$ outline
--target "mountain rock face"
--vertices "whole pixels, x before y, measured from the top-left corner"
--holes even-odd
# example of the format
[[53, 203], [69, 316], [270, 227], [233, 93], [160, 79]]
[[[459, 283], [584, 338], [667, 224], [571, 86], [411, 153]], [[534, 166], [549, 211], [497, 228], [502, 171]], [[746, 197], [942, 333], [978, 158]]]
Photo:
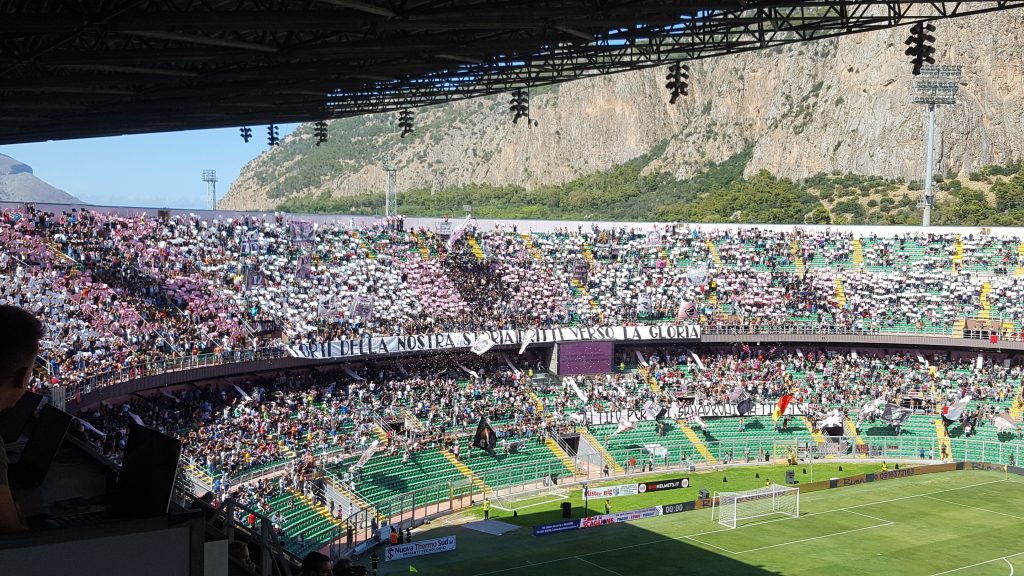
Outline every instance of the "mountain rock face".
[[34, 175], [31, 167], [3, 154], [0, 154], [0, 201], [13, 202], [75, 203], [82, 203], [79, 199], [67, 193], [52, 186]]
[[[908, 30], [902, 28], [691, 62], [691, 95], [670, 106], [662, 68], [605, 76], [536, 89], [531, 92], [531, 113], [540, 125], [512, 124], [506, 96], [469, 100], [417, 110], [414, 135], [399, 139], [396, 115], [378, 115], [332, 121], [329, 142], [316, 147], [310, 126], [304, 125], [279, 146], [248, 163], [219, 205], [226, 209], [271, 209], [291, 195], [383, 193], [387, 179], [382, 165], [387, 156], [398, 171], [398, 190], [420, 187], [440, 189], [472, 183], [536, 185], [560, 183], [626, 162], [665, 142], [664, 150], [647, 168], [687, 178], [708, 163], [722, 161], [752, 144], [753, 154], [747, 173], [765, 169], [777, 175], [797, 179], [823, 172], [855, 173], [910, 180], [923, 178], [925, 107], [910, 102], [912, 70], [903, 46]], [[1024, 56], [1024, 19], [1018, 10], [937, 22], [936, 61], [965, 67], [956, 105], [938, 109], [936, 173], [967, 173], [986, 165], [1024, 159], [1024, 85], [1020, 69]]]

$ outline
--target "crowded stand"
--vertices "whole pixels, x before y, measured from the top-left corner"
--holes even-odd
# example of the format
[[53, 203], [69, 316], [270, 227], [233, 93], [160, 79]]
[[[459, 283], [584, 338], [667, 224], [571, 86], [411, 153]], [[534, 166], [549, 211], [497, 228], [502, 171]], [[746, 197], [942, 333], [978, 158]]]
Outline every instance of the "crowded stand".
[[373, 334], [413, 334], [465, 329], [524, 328], [576, 325], [616, 325], [681, 319], [711, 326], [729, 325], [757, 329], [798, 326], [898, 332], [957, 333], [964, 319], [988, 320], [1003, 338], [1018, 338], [1023, 317], [1020, 238], [945, 234], [853, 237], [851, 232], [702, 229], [671, 225], [654, 234], [626, 227], [561, 229], [523, 236], [512, 225], [479, 232], [468, 222], [455, 243], [427, 230], [403, 231], [400, 221], [386, 220], [360, 230], [345, 222], [315, 224], [281, 216], [202, 219], [194, 215], [126, 216], [82, 209], [55, 215], [30, 207], [4, 209], [0, 227], [5, 249], [0, 256], [0, 301], [20, 305], [51, 319], [54, 329], [43, 353], [52, 381], [72, 387], [104, 373], [147, 362], [202, 353], [327, 341]]
[[[224, 361], [267, 348], [286, 350], [336, 340], [506, 329], [691, 324], [710, 331], [812, 330], [965, 336], [980, 322], [999, 339], [1018, 340], [1024, 318], [1024, 255], [1019, 238], [948, 234], [880, 236], [828, 230], [716, 229], [669, 225], [652, 230], [582, 226], [524, 234], [513, 224], [479, 231], [468, 219], [448, 236], [390, 219], [361, 227], [341, 221], [316, 224], [282, 215], [202, 218], [195, 215], [127, 216], [84, 209], [53, 214], [27, 206], [5, 209], [0, 220], [0, 303], [21, 306], [47, 321], [37, 366], [44, 385], [60, 385], [75, 394], [97, 390], [111, 372], [136, 377], [151, 373], [133, 367], [207, 354]], [[350, 518], [366, 510], [388, 511], [408, 493], [420, 506], [515, 485], [549, 485], [561, 476], [586, 477], [767, 458], [780, 441], [795, 455], [798, 446], [854, 451], [822, 440], [830, 421], [866, 447], [871, 436], [923, 440], [900, 448], [904, 457], [939, 459], [976, 457], [974, 445], [950, 443], [952, 437], [1015, 445], [1021, 443], [1022, 365], [1013, 355], [915, 350], [691, 342], [692, 349], [669, 344], [619, 344], [613, 365], [598, 375], [553, 376], [553, 358], [541, 349], [418, 352], [399, 358], [317, 365], [159, 388], [77, 407], [74, 433], [113, 463], [121, 462], [132, 425], [142, 424], [183, 440], [185, 464], [209, 491], [214, 505], [230, 497], [250, 511], [235, 510], [236, 520], [255, 529], [260, 514], [296, 555], [317, 549], [358, 523]], [[787, 396], [795, 408], [780, 419], [766, 417]], [[569, 437], [594, 449], [586, 457], [564, 443]], [[493, 433], [493, 442], [481, 449], [480, 430]]]

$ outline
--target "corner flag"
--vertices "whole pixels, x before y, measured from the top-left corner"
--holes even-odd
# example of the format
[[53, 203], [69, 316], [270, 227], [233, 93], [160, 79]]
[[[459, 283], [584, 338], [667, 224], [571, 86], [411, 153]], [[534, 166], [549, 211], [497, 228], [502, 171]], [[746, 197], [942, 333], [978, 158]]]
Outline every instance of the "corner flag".
[[409, 573], [418, 573], [418, 571], [414, 566], [410, 565], [409, 566]]
[[773, 421], [777, 422], [787, 408], [793, 397], [793, 394], [786, 393], [779, 399], [776, 407], [772, 414]]

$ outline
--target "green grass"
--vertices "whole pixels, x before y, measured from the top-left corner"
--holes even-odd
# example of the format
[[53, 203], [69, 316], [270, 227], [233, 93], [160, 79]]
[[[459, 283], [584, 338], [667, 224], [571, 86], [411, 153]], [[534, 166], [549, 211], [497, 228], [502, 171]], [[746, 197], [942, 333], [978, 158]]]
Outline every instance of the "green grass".
[[[519, 528], [498, 538], [458, 526], [440, 526], [417, 532], [415, 540], [454, 535], [459, 539], [457, 551], [403, 561], [381, 563], [381, 574], [407, 574], [411, 562], [423, 576], [436, 575], [468, 576], [505, 575], [607, 576], [701, 574], [757, 575], [782, 574], [842, 576], [867, 574], [934, 575], [950, 572], [958, 576], [1024, 574], [1024, 480], [1011, 475], [1008, 481], [998, 472], [958, 471], [903, 478], [801, 494], [801, 518], [773, 518], [750, 521], [731, 531], [711, 521], [709, 510], [698, 510], [634, 522], [540, 537], [533, 536], [530, 528]], [[685, 491], [678, 490], [638, 497], [613, 499], [618, 510], [649, 505], [655, 495], [659, 504], [678, 502]], [[573, 493], [573, 502], [579, 506], [579, 491]]]
[[[786, 469], [794, 469], [798, 484], [824, 480], [834, 477], [847, 477], [881, 470], [878, 462], [860, 464], [854, 463], [826, 463], [791, 467], [781, 466], [732, 467], [724, 470], [698, 473], [673, 472], [642, 477], [644, 482], [683, 477], [690, 478], [690, 488], [609, 499], [614, 511], [623, 511], [695, 500], [701, 488], [707, 489], [709, 493], [746, 490], [765, 486], [766, 479], [784, 485]], [[493, 510], [490, 517], [523, 526], [529, 526], [561, 521], [560, 501], [544, 506], [527, 507], [528, 504], [552, 500], [552, 496], [539, 496], [516, 504], [518, 517], [501, 510]], [[573, 504], [573, 517], [580, 517], [585, 509], [581, 489], [577, 488], [570, 491], [570, 499]], [[604, 514], [604, 499], [589, 499], [590, 514]], [[594, 487], [627, 483], [622, 479], [594, 483]], [[482, 519], [482, 509], [478, 507], [469, 512]]]

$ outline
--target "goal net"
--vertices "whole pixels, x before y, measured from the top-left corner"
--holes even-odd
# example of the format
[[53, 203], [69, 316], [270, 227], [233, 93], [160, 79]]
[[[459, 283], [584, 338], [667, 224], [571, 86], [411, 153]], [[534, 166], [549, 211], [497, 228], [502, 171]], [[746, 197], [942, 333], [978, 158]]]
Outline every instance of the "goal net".
[[794, 517], [799, 517], [799, 489], [794, 487], [787, 487], [773, 484], [767, 487], [740, 492], [732, 492], [716, 493], [717, 503], [712, 505], [712, 519], [717, 519], [718, 523], [731, 528], [736, 528], [738, 522], [745, 520], [777, 514]]

